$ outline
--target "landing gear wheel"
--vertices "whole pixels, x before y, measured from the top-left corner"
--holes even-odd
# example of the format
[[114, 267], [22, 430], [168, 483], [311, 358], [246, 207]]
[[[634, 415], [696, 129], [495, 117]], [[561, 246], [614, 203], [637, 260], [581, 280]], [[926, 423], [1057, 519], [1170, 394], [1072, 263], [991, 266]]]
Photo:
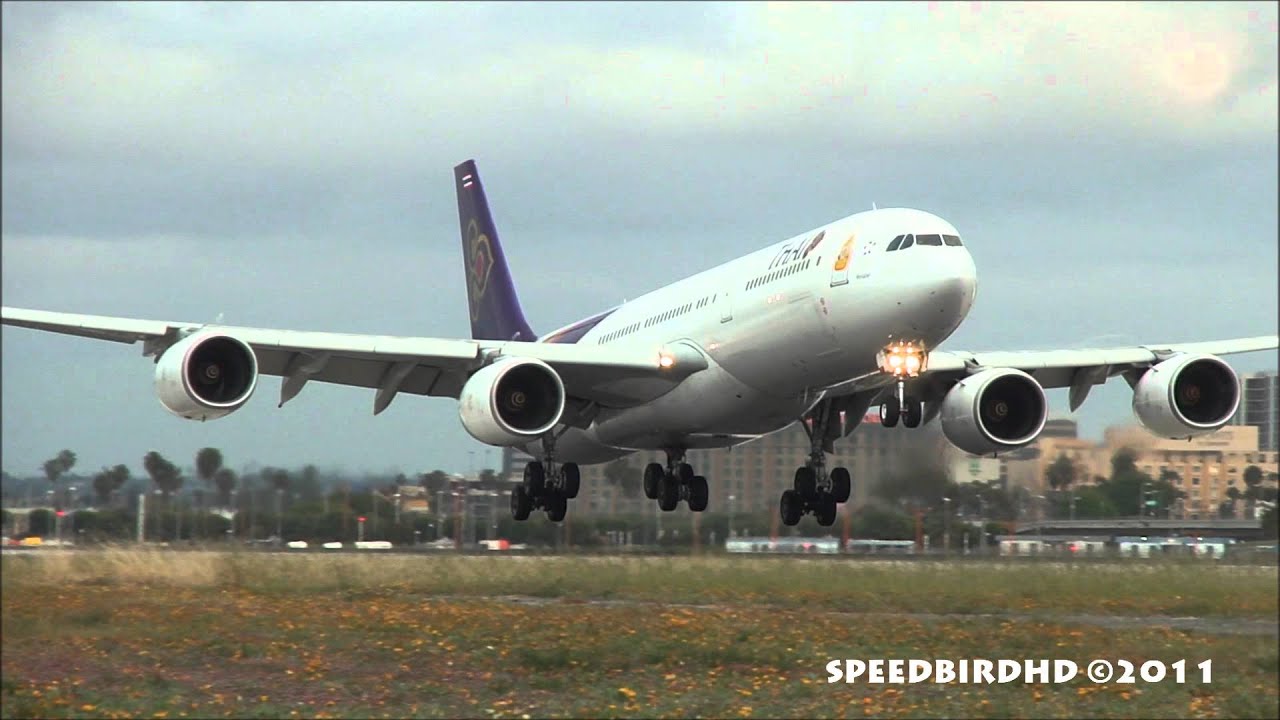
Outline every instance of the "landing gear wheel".
[[688, 505], [691, 511], [700, 513], [706, 510], [709, 498], [709, 490], [707, 481], [704, 476], [695, 476], [689, 486]]
[[675, 510], [679, 501], [679, 491], [680, 485], [678, 480], [674, 475], [664, 474], [659, 483], [658, 502], [659, 508], [666, 513]]
[[650, 463], [645, 467], [643, 475], [643, 487], [644, 495], [650, 500], [659, 498], [659, 485], [661, 480], [665, 473], [663, 466], [658, 463]]
[[836, 467], [830, 471], [831, 487], [831, 494], [836, 503], [844, 503], [848, 501], [851, 493], [851, 476], [848, 470], [843, 467]]
[[523, 475], [523, 487], [530, 498], [536, 497], [542, 494], [545, 487], [545, 472], [542, 463], [533, 461], [526, 464]]
[[580, 471], [577, 463], [565, 463], [561, 468], [563, 480], [563, 494], [566, 499], [572, 499], [577, 497], [580, 489]]
[[794, 490], [787, 490], [782, 493], [779, 507], [782, 523], [787, 526], [796, 526], [800, 520], [803, 513], [803, 501], [798, 492]]
[[881, 424], [885, 427], [893, 428], [897, 425], [901, 412], [900, 403], [896, 397], [892, 397], [880, 406], [880, 414]]
[[549, 520], [553, 522], [562, 522], [567, 512], [567, 498], [558, 493], [552, 493], [546, 499], [546, 513]]
[[837, 507], [835, 499], [829, 494], [824, 493], [818, 497], [814, 503], [814, 512], [816, 520], [820, 526], [828, 527], [835, 523]]
[[908, 398], [905, 404], [903, 415], [903, 425], [907, 428], [915, 428], [919, 426], [921, 422], [923, 414], [922, 404], [917, 400], [912, 398]]
[[794, 490], [803, 498], [810, 498], [815, 495], [817, 488], [817, 476], [815, 471], [812, 467], [806, 466], [801, 466], [796, 471], [794, 481]]
[[523, 486], [517, 486], [512, 489], [510, 498], [511, 512], [513, 519], [517, 521], [523, 521], [527, 520], [532, 510], [532, 500]]
[[680, 463], [676, 469], [676, 477], [681, 485], [687, 486], [693, 481], [695, 474], [692, 466], [688, 463]]

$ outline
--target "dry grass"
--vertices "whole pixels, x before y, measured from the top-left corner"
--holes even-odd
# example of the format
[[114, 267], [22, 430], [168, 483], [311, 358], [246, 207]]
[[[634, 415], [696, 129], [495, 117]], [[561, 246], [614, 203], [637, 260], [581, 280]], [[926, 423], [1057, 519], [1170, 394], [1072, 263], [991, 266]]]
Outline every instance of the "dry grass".
[[1271, 618], [1279, 613], [1276, 566], [1226, 566], [1207, 563], [1093, 563], [911, 562], [773, 557], [558, 557], [334, 554], [194, 551], [178, 552], [123, 547], [83, 552], [42, 551], [3, 558], [3, 586], [6, 592], [41, 586], [94, 585], [243, 589], [271, 595], [340, 592], [364, 594], [400, 593], [477, 596], [529, 595], [549, 598], [634, 600], [688, 603], [749, 602], [758, 604], [834, 608], [849, 611], [975, 613], [1007, 611], [1218, 616]]

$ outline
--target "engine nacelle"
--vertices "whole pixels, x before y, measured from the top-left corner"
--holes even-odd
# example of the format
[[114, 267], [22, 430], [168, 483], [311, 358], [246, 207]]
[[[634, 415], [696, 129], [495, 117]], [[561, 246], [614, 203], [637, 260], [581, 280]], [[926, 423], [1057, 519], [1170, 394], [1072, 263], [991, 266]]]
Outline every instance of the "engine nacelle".
[[1235, 413], [1240, 403], [1241, 393], [1238, 376], [1232, 368], [1216, 356], [1183, 354], [1158, 363], [1145, 372], [1134, 387], [1133, 410], [1143, 425], [1155, 434], [1168, 438], [1188, 438], [1213, 432], [1225, 425]]
[[155, 385], [159, 400], [166, 409], [180, 417], [201, 421], [223, 417], [242, 407], [248, 400], [256, 387], [259, 372], [256, 356], [251, 347], [239, 339], [218, 332], [197, 332], [170, 346], [159, 358], [156, 366]]
[[976, 373], [957, 382], [944, 397], [941, 413], [943, 431], [949, 441], [957, 447], [971, 454], [980, 455], [1020, 448], [1034, 441], [1043, 429], [1047, 418], [1048, 403], [1043, 388], [1035, 379], [1021, 370], [1009, 368], [993, 368]]
[[473, 374], [464, 385], [459, 396], [459, 415], [465, 429], [479, 441], [496, 446], [520, 446], [552, 429], [562, 417], [566, 399], [563, 383], [557, 372], [543, 361], [530, 358], [505, 358], [492, 363]]

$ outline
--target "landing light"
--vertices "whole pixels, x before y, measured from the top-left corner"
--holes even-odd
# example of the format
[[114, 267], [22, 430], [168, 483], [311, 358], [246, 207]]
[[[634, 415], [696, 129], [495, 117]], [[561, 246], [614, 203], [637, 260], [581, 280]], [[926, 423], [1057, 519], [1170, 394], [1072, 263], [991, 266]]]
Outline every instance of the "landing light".
[[665, 369], [673, 367], [675, 363], [675, 359], [672, 355], [665, 353], [660, 353], [658, 363], [661, 368]]
[[881, 371], [899, 377], [914, 377], [926, 369], [927, 353], [923, 346], [909, 341], [898, 341], [886, 347], [877, 354], [877, 361]]

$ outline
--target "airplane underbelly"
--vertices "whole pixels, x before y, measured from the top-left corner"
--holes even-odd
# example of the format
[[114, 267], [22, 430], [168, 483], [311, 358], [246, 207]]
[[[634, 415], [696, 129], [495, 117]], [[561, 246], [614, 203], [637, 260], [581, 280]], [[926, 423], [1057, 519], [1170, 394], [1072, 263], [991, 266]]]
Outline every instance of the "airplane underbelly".
[[757, 435], [771, 432], [792, 422], [807, 408], [800, 398], [791, 399], [764, 392], [744, 383], [712, 360], [709, 368], [690, 377], [669, 393], [649, 403], [633, 408], [601, 411], [587, 434], [590, 439], [603, 445], [622, 448], [638, 449], [679, 445], [681, 437], [689, 435]]

